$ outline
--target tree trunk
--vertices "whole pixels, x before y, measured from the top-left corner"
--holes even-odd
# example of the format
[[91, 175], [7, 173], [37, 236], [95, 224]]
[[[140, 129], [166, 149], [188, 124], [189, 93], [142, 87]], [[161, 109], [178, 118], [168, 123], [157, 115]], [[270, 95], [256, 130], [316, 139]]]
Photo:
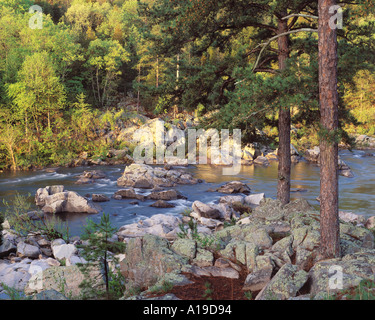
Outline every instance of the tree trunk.
[[[282, 106], [279, 110], [279, 121], [278, 125], [279, 131], [279, 143], [278, 156], [279, 160], [278, 171], [278, 178], [277, 199], [281, 201], [283, 205], [289, 203], [290, 199], [290, 186], [291, 164], [290, 141], [290, 132], [291, 118], [289, 106]], [[285, 69], [289, 51], [288, 44], [288, 36], [286, 35], [278, 38], [278, 50], [279, 48], [278, 58], [279, 70], [281, 71]], [[280, 34], [288, 31], [287, 20], [279, 20], [278, 25], [278, 34]], [[286, 15], [286, 11], [284, 15]]]
[[[137, 96], [137, 113], [139, 112], [140, 102], [140, 90], [138, 85]], [[139, 63], [138, 70], [138, 79], [137, 81], [139, 85], [141, 81], [141, 66]]]
[[[176, 75], [176, 92], [178, 89], [178, 85], [180, 74], [180, 67], [179, 63], [180, 59], [180, 55], [178, 53], [177, 58]], [[174, 119], [176, 119], [176, 114], [179, 112], [178, 107], [178, 99], [176, 96], [176, 103], [174, 107]]]
[[329, 13], [329, 8], [337, 3], [335, 0], [319, 0], [319, 92], [321, 119], [320, 160], [320, 197], [321, 235], [321, 259], [340, 257], [340, 240], [338, 210], [338, 143], [335, 136], [338, 128], [338, 102], [337, 79], [337, 37], [336, 30], [329, 27], [329, 21], [332, 14]]
[[159, 86], [159, 57], [157, 57], [156, 64], [156, 88], [160, 87]]

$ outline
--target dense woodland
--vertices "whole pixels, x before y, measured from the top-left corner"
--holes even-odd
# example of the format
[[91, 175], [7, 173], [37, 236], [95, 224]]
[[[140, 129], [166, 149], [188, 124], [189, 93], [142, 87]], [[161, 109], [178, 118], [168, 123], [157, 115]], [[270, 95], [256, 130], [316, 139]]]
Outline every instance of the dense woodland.
[[[109, 145], [97, 139], [100, 131], [111, 125], [115, 119], [130, 116], [122, 110], [120, 102], [126, 100], [142, 106], [148, 114], [173, 118], [176, 114], [189, 112], [197, 116], [206, 115], [203, 125], [216, 128], [242, 128], [243, 143], [260, 140], [259, 132], [266, 132], [269, 145], [277, 147], [279, 142], [278, 123], [281, 109], [287, 109], [290, 114], [292, 142], [300, 148], [319, 145], [319, 115], [317, 1], [252, 1], [224, 0], [193, 0], [187, 1], [171, 0], [52, 0], [40, 1], [18, 0], [0, 0], [0, 168], [27, 168], [31, 166], [64, 165], [83, 151], [93, 154], [105, 154], [109, 148], [123, 148], [127, 141]], [[342, 141], [350, 142], [348, 133], [375, 135], [375, 32], [374, 3], [370, 0], [349, 4], [343, 1], [343, 29], [338, 29], [338, 48], [339, 114]], [[30, 28], [30, 21], [37, 19], [36, 12], [28, 10], [36, 3], [43, 9], [42, 29]], [[280, 26], [287, 35], [286, 52], [280, 51]]]

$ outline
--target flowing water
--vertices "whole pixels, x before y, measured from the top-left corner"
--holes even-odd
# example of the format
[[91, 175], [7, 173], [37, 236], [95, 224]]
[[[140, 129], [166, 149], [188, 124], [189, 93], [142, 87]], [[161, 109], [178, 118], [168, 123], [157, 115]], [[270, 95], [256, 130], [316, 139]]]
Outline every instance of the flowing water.
[[[124, 166], [106, 166], [67, 168], [61, 168], [51, 174], [45, 171], [6, 173], [0, 173], [0, 198], [9, 201], [17, 194], [29, 196], [28, 201], [34, 206], [34, 196], [38, 188], [50, 185], [64, 185], [66, 190], [75, 191], [84, 196], [88, 194], [97, 193], [104, 194], [111, 198], [110, 202], [99, 203], [103, 211], [110, 214], [112, 225], [118, 227], [138, 221], [159, 213], [179, 214], [190, 207], [196, 199], [206, 203], [216, 203], [222, 194], [214, 192], [207, 192], [208, 189], [217, 187], [228, 181], [240, 180], [248, 184], [251, 189], [252, 193], [265, 193], [266, 197], [276, 198], [277, 176], [277, 162], [271, 162], [270, 167], [254, 166], [243, 166], [241, 172], [235, 176], [223, 176], [221, 167], [207, 165], [189, 166], [188, 170], [197, 178], [205, 180], [205, 182], [197, 185], [182, 185], [176, 187], [188, 200], [181, 199], [169, 202], [176, 204], [175, 208], [162, 209], [149, 207], [154, 201], [139, 202], [138, 206], [129, 203], [135, 200], [115, 200], [110, 197], [119, 189], [116, 182], [124, 170]], [[349, 211], [367, 216], [375, 215], [375, 156], [365, 156], [366, 153], [375, 153], [375, 149], [366, 151], [341, 151], [340, 156], [351, 168], [354, 174], [354, 178], [348, 178], [340, 176], [340, 210]], [[316, 199], [319, 195], [319, 166], [305, 162], [301, 162], [292, 166], [292, 199], [305, 198], [319, 210], [319, 203]], [[79, 235], [82, 231], [82, 227], [86, 222], [86, 218], [99, 222], [101, 214], [92, 215], [71, 213], [57, 215], [64, 221], [68, 222], [71, 235]], [[79, 185], [75, 184], [78, 175], [85, 170], [101, 170], [106, 173], [108, 179], [98, 180], [93, 184]], [[147, 195], [150, 191], [140, 190], [136, 191]], [[4, 210], [4, 206], [0, 202], [0, 210]]]

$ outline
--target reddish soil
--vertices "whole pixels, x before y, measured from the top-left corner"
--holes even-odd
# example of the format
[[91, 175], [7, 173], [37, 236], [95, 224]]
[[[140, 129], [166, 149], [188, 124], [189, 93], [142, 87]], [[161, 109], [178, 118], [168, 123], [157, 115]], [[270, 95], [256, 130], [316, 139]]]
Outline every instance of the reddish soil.
[[[181, 300], [205, 300], [209, 299], [214, 300], [248, 300], [243, 291], [242, 288], [247, 275], [247, 272], [240, 272], [240, 279], [231, 279], [223, 277], [218, 277], [198, 276], [188, 273], [183, 274], [193, 283], [182, 286], [175, 286], [168, 292], [148, 295], [151, 297], [161, 296], [168, 293], [172, 293]], [[256, 293], [251, 296], [254, 298]]]

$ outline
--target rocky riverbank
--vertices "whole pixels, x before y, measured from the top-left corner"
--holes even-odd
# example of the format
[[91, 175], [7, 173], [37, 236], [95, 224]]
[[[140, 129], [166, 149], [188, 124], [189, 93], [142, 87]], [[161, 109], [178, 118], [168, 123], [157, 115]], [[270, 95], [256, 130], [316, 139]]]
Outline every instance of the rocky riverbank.
[[[263, 194], [253, 194], [247, 185], [238, 181], [232, 181], [211, 192], [225, 193], [216, 204], [211, 204], [195, 201], [190, 209], [179, 216], [159, 214], [133, 224], [122, 226], [111, 241], [121, 241], [127, 244], [124, 252], [115, 254], [121, 263], [110, 267], [120, 271], [126, 277], [126, 289], [122, 299], [149, 299], [156, 296], [178, 299], [180, 292], [193, 285], [194, 279], [230, 279], [235, 280], [243, 294], [259, 300], [272, 299], [324, 299], [337, 293], [345, 300], [344, 290], [351, 290], [359, 285], [362, 280], [372, 280], [375, 269], [374, 217], [367, 220], [352, 213], [340, 212], [340, 226], [342, 253], [341, 258], [322, 261], [318, 260], [320, 216], [306, 200], [297, 200], [285, 206], [274, 200], [265, 198]], [[81, 292], [79, 285], [85, 278], [76, 263], [84, 263], [79, 246], [85, 243], [79, 237], [50, 241], [42, 234], [35, 232], [23, 237], [18, 237], [5, 221], [3, 234], [4, 242], [0, 249], [0, 284], [0, 297], [5, 296], [8, 287], [14, 288], [35, 299], [79, 299]], [[66, 202], [69, 198], [63, 186], [53, 186], [38, 190], [36, 201], [44, 201], [43, 209], [50, 198], [62, 193]], [[172, 189], [162, 191], [159, 185], [153, 185], [152, 198], [158, 201], [166, 201], [181, 196]], [[342, 288], [329, 287], [332, 270], [339, 268], [342, 272]], [[129, 196], [133, 187], [128, 187], [120, 194]], [[167, 287], [174, 295], [163, 296], [166, 292]], [[98, 286], [104, 284], [98, 280]]]
[[[169, 140], [164, 141], [164, 147], [168, 147], [171, 143], [171, 139], [183, 136], [187, 138], [189, 129], [199, 128], [200, 119], [188, 114], [178, 114], [176, 119], [173, 121], [161, 118], [151, 118], [141, 114], [134, 114], [130, 112], [126, 120], [122, 119], [118, 119], [114, 124], [106, 129], [99, 130], [95, 130], [98, 134], [98, 142], [110, 147], [104, 152], [98, 153], [87, 151], [82, 152], [74, 159], [72, 159], [64, 166], [69, 167], [119, 165], [123, 164], [128, 165], [134, 163], [133, 154], [134, 148], [140, 143], [133, 134], [138, 130], [145, 130], [151, 133], [155, 144], [157, 143], [156, 138], [156, 130], [162, 128], [164, 131], [162, 135], [168, 137]], [[268, 166], [270, 161], [278, 161], [277, 151], [265, 145], [255, 142], [242, 146], [241, 155], [241, 165], [255, 165]], [[297, 163], [304, 160], [319, 163], [318, 159], [320, 151], [318, 147], [304, 150], [298, 150], [291, 144], [291, 151], [292, 163]], [[375, 149], [375, 138], [364, 135], [359, 135], [355, 137], [355, 148], [362, 149]], [[340, 172], [343, 176], [352, 177], [353, 173], [347, 165], [339, 162]], [[55, 165], [47, 168], [35, 167], [31, 164], [28, 170], [40, 170], [53, 171], [59, 169]], [[79, 183], [89, 183], [96, 179], [82, 174]], [[175, 161], [171, 165], [181, 164], [185, 159], [178, 163]], [[348, 148], [344, 144], [341, 148]], [[208, 157], [210, 154], [210, 150], [208, 150]], [[367, 155], [374, 155], [371, 152]]]

